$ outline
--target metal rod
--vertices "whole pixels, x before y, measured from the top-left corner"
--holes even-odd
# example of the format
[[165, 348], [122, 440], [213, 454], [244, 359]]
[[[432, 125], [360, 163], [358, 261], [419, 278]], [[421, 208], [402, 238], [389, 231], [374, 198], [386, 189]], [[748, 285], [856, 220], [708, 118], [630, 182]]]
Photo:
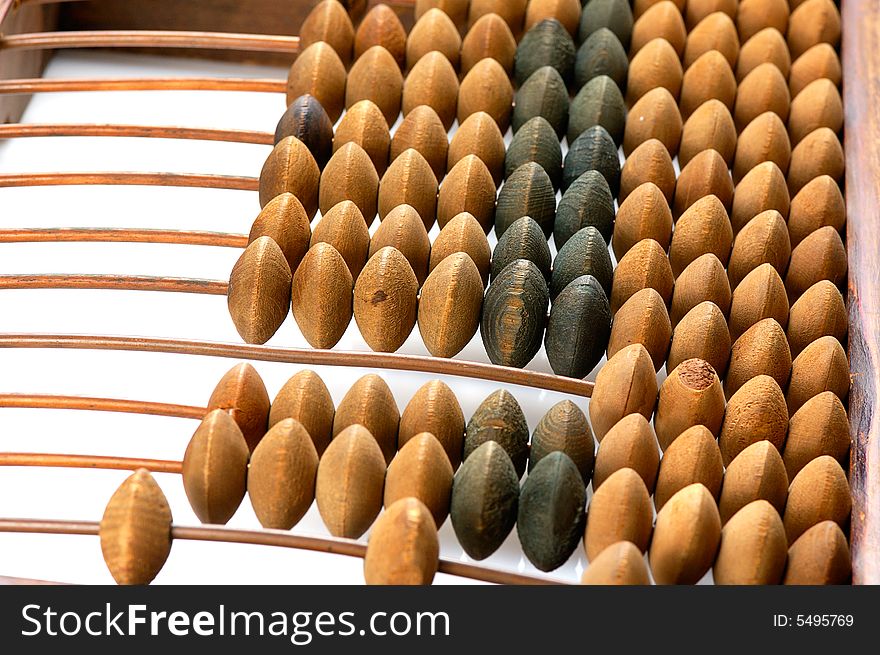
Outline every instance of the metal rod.
[[193, 187], [204, 188], [255, 191], [259, 189], [259, 182], [258, 178], [207, 174], [168, 173], [111, 172], [49, 172], [45, 173], [20, 173], [0, 175], [0, 187], [19, 187], [65, 185], [124, 185]]
[[286, 80], [276, 79], [244, 78], [188, 77], [169, 77], [167, 78], [69, 78], [65, 79], [27, 78], [0, 80], [0, 94], [26, 94], [60, 92], [106, 91], [172, 91], [176, 90], [199, 91], [230, 91], [276, 93], [286, 93]]
[[188, 293], [211, 295], [226, 295], [228, 285], [225, 281], [149, 276], [132, 276], [77, 274], [54, 274], [52, 275], [0, 275], [0, 290], [63, 289], [91, 289]]
[[112, 412], [194, 419], [201, 420], [207, 412], [208, 408], [165, 403], [119, 399], [40, 394], [0, 394], [0, 408], [55, 409]]
[[65, 136], [88, 137], [130, 137], [184, 139], [267, 145], [274, 145], [274, 134], [259, 131], [192, 128], [174, 126], [152, 126], [109, 124], [33, 124], [11, 123], [0, 125], [0, 139], [35, 137], [56, 137]]
[[78, 468], [134, 471], [143, 468], [155, 473], [163, 473], [180, 474], [182, 470], [182, 462], [165, 460], [66, 454], [26, 453], [0, 453], [0, 467], [40, 467], [63, 468]]
[[0, 243], [45, 243], [68, 242], [112, 242], [166, 244], [245, 248], [248, 242], [248, 236], [244, 235], [203, 231], [189, 231], [150, 229], [91, 228], [13, 228], [0, 230]]
[[459, 360], [400, 354], [287, 348], [178, 339], [84, 335], [0, 333], [0, 348], [48, 348], [90, 350], [103, 350], [195, 355], [287, 363], [314, 366], [335, 366], [401, 370], [485, 380], [534, 388], [585, 397], [590, 397], [594, 386], [592, 382], [545, 373]]

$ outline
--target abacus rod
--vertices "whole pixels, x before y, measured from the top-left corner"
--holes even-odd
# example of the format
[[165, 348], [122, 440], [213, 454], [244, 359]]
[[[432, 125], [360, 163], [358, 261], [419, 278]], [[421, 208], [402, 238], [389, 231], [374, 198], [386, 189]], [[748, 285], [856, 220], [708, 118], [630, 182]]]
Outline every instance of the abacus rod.
[[246, 248], [248, 241], [248, 235], [202, 231], [185, 231], [177, 230], [121, 228], [12, 228], [0, 230], [0, 243], [42, 243], [73, 242], [137, 243], [191, 245], [239, 248]]
[[258, 178], [207, 174], [170, 173], [115, 172], [48, 172], [44, 173], [17, 173], [0, 175], [0, 187], [62, 186], [71, 185], [117, 185], [195, 187], [201, 188], [255, 191], [259, 189], [259, 182]]
[[293, 54], [299, 50], [300, 37], [277, 35], [196, 31], [142, 30], [88, 30], [76, 31], [22, 33], [0, 38], [0, 49], [32, 50], [70, 48], [177, 48], [223, 50]]
[[369, 352], [322, 350], [299, 348], [287, 348], [179, 339], [89, 335], [0, 333], [0, 348], [50, 348], [90, 350], [104, 350], [194, 355], [297, 364], [311, 366], [335, 366], [400, 370], [484, 380], [535, 388], [584, 397], [590, 397], [594, 386], [592, 382], [549, 374], [482, 363], [415, 355]]
[[0, 575], [0, 586], [59, 586], [66, 585], [66, 583], [17, 577], [6, 576]]
[[207, 408], [166, 403], [120, 399], [42, 394], [28, 394], [9, 393], [0, 395], [0, 408], [54, 409], [96, 411], [161, 416], [201, 420], [207, 412]]
[[[215, 526], [190, 527], [173, 525], [171, 530], [172, 539], [270, 546], [364, 558], [368, 546], [352, 540], [329, 537], [311, 537], [273, 530], [241, 530]], [[496, 584], [567, 585], [564, 581], [546, 579], [510, 572], [489, 569], [479, 566], [440, 558], [438, 572]], [[85, 521], [20, 519], [0, 519], [0, 533], [53, 534], [99, 536], [99, 523]]]
[[39, 124], [11, 123], [0, 125], [0, 139], [36, 137], [56, 137], [65, 136], [88, 137], [130, 137], [184, 139], [265, 145], [274, 145], [274, 135], [267, 132], [244, 130], [235, 130], [181, 127], [177, 126], [157, 126], [106, 124]]
[[197, 91], [230, 91], [276, 93], [286, 93], [286, 81], [281, 79], [263, 78], [176, 77], [157, 78], [25, 78], [0, 80], [0, 94], [27, 94], [59, 92], [108, 91], [172, 91], [176, 90]]
[[66, 289], [146, 291], [152, 291], [214, 295], [226, 295], [228, 285], [224, 281], [150, 276], [128, 276], [89, 274], [50, 274], [48, 275], [0, 275], [0, 290]]
[[0, 453], [0, 467], [38, 467], [61, 468], [75, 468], [134, 471], [143, 468], [153, 473], [161, 473], [180, 474], [182, 470], [182, 462], [166, 460], [104, 456], [38, 453]]

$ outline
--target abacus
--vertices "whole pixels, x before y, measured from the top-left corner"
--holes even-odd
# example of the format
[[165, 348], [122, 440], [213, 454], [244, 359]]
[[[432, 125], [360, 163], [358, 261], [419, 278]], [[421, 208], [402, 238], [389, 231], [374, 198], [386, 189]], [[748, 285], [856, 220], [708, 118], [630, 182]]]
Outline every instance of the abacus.
[[[204, 140], [266, 147], [265, 164], [252, 177], [201, 173], [65, 172], [0, 174], [0, 188], [69, 185], [192, 187], [248, 192], [256, 198], [247, 234], [182, 229], [17, 227], [0, 230], [0, 243], [79, 242], [176, 244], [241, 250], [226, 279], [56, 273], [1, 275], [0, 289], [151, 291], [224, 297], [239, 343], [161, 337], [1, 333], [1, 347], [156, 353], [241, 360], [218, 381], [205, 407], [154, 401], [21, 392], [0, 393], [0, 407], [118, 412], [199, 421], [177, 460], [92, 454], [0, 453], [0, 465], [131, 471], [108, 501], [101, 521], [0, 518], [1, 532], [99, 536], [105, 565], [119, 584], [147, 584], [162, 572], [175, 542], [188, 540], [271, 546], [362, 558], [367, 584], [430, 584], [438, 573], [495, 583], [678, 584], [836, 584], [878, 582], [877, 468], [873, 416], [874, 279], [871, 225], [877, 187], [866, 137], [872, 134], [874, 6], [854, 0], [608, 0], [434, 0], [281, 2], [254, 0], [234, 12], [220, 1], [180, 10], [145, 2], [0, 2], [2, 139], [69, 136]], [[123, 124], [19, 123], [29, 93], [176, 89], [284, 94], [286, 103], [273, 131]], [[228, 61], [284, 65], [289, 77], [41, 78], [46, 51], [82, 47], [197, 52]], [[181, 488], [201, 527], [182, 525], [154, 474]], [[258, 369], [246, 361], [283, 364], [285, 384], [271, 397]], [[384, 375], [391, 370], [443, 377], [392, 389]], [[517, 396], [539, 389], [540, 421], [530, 423]], [[477, 379], [496, 386], [465, 416]], [[329, 534], [306, 534], [297, 527], [310, 511]], [[521, 555], [516, 572], [490, 558], [501, 549]], [[241, 507], [252, 509], [261, 529], [238, 529]], [[350, 388], [335, 400], [328, 387], [331, 377]], [[367, 374], [347, 381], [349, 367]]]

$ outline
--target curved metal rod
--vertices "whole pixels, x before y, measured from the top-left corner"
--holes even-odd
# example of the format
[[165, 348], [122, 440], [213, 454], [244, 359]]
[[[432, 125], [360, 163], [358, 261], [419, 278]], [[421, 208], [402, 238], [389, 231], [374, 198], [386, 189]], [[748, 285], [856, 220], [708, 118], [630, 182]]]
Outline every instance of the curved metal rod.
[[[188, 527], [172, 525], [171, 532], [172, 539], [270, 546], [363, 558], [366, 553], [367, 546], [357, 541], [330, 537], [312, 537], [274, 530], [243, 530], [214, 526]], [[452, 561], [441, 558], [437, 572], [497, 584], [538, 585], [565, 585], [569, 583], [558, 580], [540, 578], [511, 572], [488, 569], [480, 566]], [[83, 521], [16, 519], [0, 519], [0, 532], [12, 533], [99, 536], [99, 522]]]
[[202, 231], [192, 231], [124, 228], [11, 228], [0, 230], [0, 243], [17, 243], [98, 242], [118, 242], [208, 246], [238, 248], [246, 248], [248, 241], [248, 235]]
[[0, 333], [0, 348], [47, 348], [124, 351], [195, 355], [287, 363], [315, 366], [335, 366], [401, 370], [485, 380], [534, 388], [585, 397], [591, 397], [594, 384], [585, 380], [568, 378], [551, 374], [512, 368], [483, 363], [416, 355], [369, 352], [321, 350], [300, 348], [287, 348], [179, 339], [86, 335]]
[[125, 413], [183, 418], [201, 420], [207, 412], [208, 408], [165, 403], [119, 399], [41, 394], [0, 394], [0, 408], [54, 409], [95, 411]]
[[69, 185], [113, 185], [189, 187], [251, 191], [258, 191], [260, 179], [251, 177], [204, 174], [176, 173], [110, 172], [47, 172], [45, 173], [17, 173], [0, 175], [0, 187], [19, 187]]
[[227, 295], [228, 284], [222, 281], [185, 278], [80, 274], [54, 274], [50, 275], [0, 275], [0, 290], [67, 289], [153, 291], [202, 294], [207, 295]]
[[269, 78], [228, 78], [206, 77], [167, 77], [163, 78], [25, 78], [0, 80], [0, 94], [28, 94], [58, 92], [107, 91], [172, 91], [176, 90], [199, 91], [228, 91], [278, 93], [286, 93], [286, 80]]
[[226, 129], [192, 128], [176, 126], [154, 126], [111, 124], [44, 124], [11, 123], [0, 125], [0, 139], [39, 137], [127, 137], [181, 139], [264, 145], [274, 146], [274, 137], [272, 133], [258, 131]]
[[27, 50], [73, 48], [175, 48], [225, 50], [294, 54], [299, 51], [300, 37], [276, 35], [196, 31], [142, 30], [90, 30], [84, 31], [40, 32], [15, 34], [0, 38], [0, 49], [16, 49]]
[[0, 467], [38, 467], [61, 468], [77, 468], [134, 471], [143, 468], [155, 473], [163, 473], [180, 474], [182, 470], [182, 462], [178, 461], [107, 456], [35, 453], [0, 453]]

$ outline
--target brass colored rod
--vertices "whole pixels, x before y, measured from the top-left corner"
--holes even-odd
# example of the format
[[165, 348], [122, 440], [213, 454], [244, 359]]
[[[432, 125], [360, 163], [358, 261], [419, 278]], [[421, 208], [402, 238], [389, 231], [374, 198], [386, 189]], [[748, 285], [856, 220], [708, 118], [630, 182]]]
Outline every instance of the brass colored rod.
[[0, 175], [0, 187], [19, 187], [69, 185], [122, 185], [145, 186], [167, 186], [256, 191], [260, 187], [258, 178], [207, 174], [169, 173], [112, 172], [48, 172], [46, 173], [20, 173]]
[[134, 471], [143, 468], [155, 473], [162, 473], [181, 474], [183, 462], [164, 460], [67, 454], [23, 453], [0, 453], [0, 467], [6, 466], [68, 468], [77, 468]]
[[274, 145], [274, 134], [257, 131], [178, 127], [179, 126], [155, 126], [104, 124], [33, 124], [11, 123], [0, 125], [0, 139], [39, 137], [73, 136], [80, 137], [131, 137], [199, 140], [264, 145]]
[[86, 274], [62, 275], [0, 275], [0, 290], [49, 289], [91, 289], [190, 293], [212, 295], [227, 295], [227, 282], [214, 280], [145, 276], [98, 275]]
[[118, 399], [40, 394], [0, 394], [0, 408], [56, 409], [113, 412], [195, 419], [201, 420], [207, 412], [207, 408], [164, 403]]
[[0, 94], [26, 94], [58, 92], [109, 91], [171, 91], [175, 90], [230, 91], [274, 93], [286, 93], [286, 80], [278, 79], [198, 77], [167, 77], [165, 78], [39, 78], [27, 78], [0, 80]]
[[13, 34], [0, 39], [0, 49], [18, 49], [27, 50], [73, 48], [167, 48], [183, 48], [295, 54], [299, 49], [300, 39], [294, 36], [190, 31], [143, 30], [91, 30], [85, 31], [42, 32]]
[[340, 351], [299, 348], [287, 348], [178, 339], [83, 335], [0, 333], [0, 348], [49, 348], [143, 352], [194, 355], [298, 364], [310, 366], [337, 366], [410, 371], [485, 380], [547, 390], [584, 397], [591, 396], [594, 383], [550, 374], [482, 363], [415, 355], [369, 352]]
[[0, 230], [0, 243], [71, 242], [115, 242], [212, 246], [238, 248], [246, 248], [249, 238], [245, 235], [202, 231], [190, 231], [146, 229], [96, 228], [12, 228]]

